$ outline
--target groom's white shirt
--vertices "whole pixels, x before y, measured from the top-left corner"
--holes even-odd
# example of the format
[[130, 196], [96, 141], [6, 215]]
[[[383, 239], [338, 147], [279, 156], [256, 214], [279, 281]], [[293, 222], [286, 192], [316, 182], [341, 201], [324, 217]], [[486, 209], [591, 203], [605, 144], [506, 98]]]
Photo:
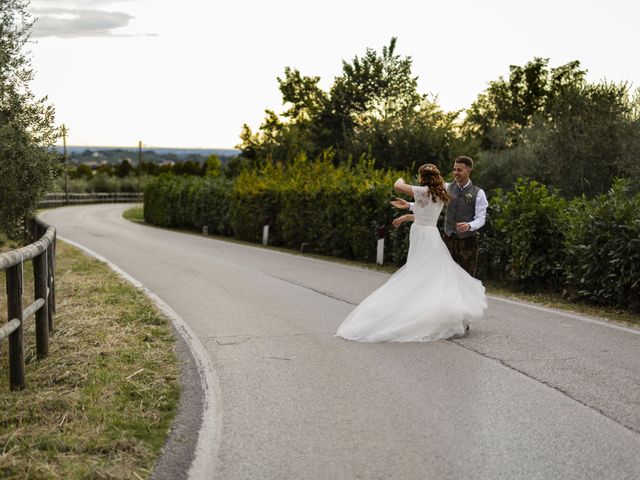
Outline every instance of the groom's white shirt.
[[[475, 231], [484, 226], [486, 219], [486, 213], [488, 206], [488, 201], [484, 190], [480, 189], [477, 194], [474, 213], [474, 217], [472, 221], [468, 222], [470, 227], [470, 231]], [[414, 202], [409, 202], [409, 210], [413, 210]], [[462, 188], [463, 189], [467, 187], [471, 181], [470, 179]], [[445, 183], [445, 188], [449, 188], [450, 183]]]

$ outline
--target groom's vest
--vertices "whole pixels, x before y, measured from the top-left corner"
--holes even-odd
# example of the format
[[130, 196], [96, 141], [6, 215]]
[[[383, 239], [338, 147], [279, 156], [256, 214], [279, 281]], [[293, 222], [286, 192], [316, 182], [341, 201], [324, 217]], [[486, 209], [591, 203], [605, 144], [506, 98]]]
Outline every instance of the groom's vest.
[[457, 183], [453, 182], [448, 186], [449, 201], [446, 211], [444, 229], [447, 236], [454, 236], [457, 238], [465, 238], [477, 235], [478, 231], [456, 232], [455, 224], [461, 222], [469, 222], [473, 220], [475, 215], [475, 210], [476, 198], [480, 189], [470, 182], [464, 189], [460, 189]]

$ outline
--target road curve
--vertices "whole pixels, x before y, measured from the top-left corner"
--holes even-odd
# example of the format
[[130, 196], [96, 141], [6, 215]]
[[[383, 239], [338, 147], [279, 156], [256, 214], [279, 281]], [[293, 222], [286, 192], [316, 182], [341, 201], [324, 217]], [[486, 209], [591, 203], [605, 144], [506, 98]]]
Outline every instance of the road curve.
[[586, 479], [640, 479], [640, 331], [491, 297], [489, 311], [465, 339], [421, 344], [356, 344], [333, 336], [338, 325], [357, 303], [388, 278], [385, 274], [253, 247], [134, 224], [121, 218], [125, 205], [98, 205], [49, 210], [42, 216], [62, 235], [104, 256], [160, 297], [186, 322], [203, 345], [218, 376], [220, 391], [217, 408], [222, 420], [211, 478], [234, 479]]

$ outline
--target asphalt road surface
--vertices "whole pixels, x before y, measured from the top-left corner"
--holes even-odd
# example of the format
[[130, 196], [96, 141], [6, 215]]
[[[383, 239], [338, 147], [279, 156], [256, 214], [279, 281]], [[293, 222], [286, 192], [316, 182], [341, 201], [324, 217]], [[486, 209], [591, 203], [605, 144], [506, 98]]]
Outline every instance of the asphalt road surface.
[[333, 332], [354, 306], [388, 278], [386, 274], [240, 244], [134, 224], [120, 217], [126, 205], [100, 205], [63, 208], [46, 212], [43, 219], [57, 228], [59, 234], [99, 253], [145, 285], [180, 315], [202, 342], [218, 377], [220, 395], [215, 406], [222, 419], [210, 478], [239, 479], [640, 479], [640, 331], [491, 297], [485, 319], [472, 325], [471, 333], [463, 339], [417, 344], [358, 344], [335, 337]]

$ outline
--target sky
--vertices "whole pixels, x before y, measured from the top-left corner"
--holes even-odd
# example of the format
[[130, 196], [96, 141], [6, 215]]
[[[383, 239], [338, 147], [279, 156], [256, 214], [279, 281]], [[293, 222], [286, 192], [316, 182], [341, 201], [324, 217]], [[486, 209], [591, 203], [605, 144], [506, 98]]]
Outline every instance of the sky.
[[508, 75], [510, 65], [524, 65], [535, 57], [549, 58], [551, 68], [579, 59], [590, 81], [625, 81], [640, 88], [640, 65], [637, 54], [637, 21], [640, 16], [640, 2], [635, 0], [421, 0], [327, 0], [312, 2], [301, 0], [43, 0], [31, 0], [30, 11], [37, 20], [29, 47], [36, 76], [31, 86], [34, 93], [55, 105], [57, 125], [67, 125], [69, 145], [129, 146], [136, 145], [188, 148], [235, 148], [243, 123], [255, 130], [263, 120], [265, 109], [284, 112], [277, 81], [287, 66], [299, 69], [303, 75], [321, 77], [320, 86], [327, 91], [341, 71], [343, 60], [349, 61], [371, 49], [379, 51], [397, 36], [397, 54], [411, 57], [420, 92], [435, 94], [444, 110], [466, 109], [491, 81]]

